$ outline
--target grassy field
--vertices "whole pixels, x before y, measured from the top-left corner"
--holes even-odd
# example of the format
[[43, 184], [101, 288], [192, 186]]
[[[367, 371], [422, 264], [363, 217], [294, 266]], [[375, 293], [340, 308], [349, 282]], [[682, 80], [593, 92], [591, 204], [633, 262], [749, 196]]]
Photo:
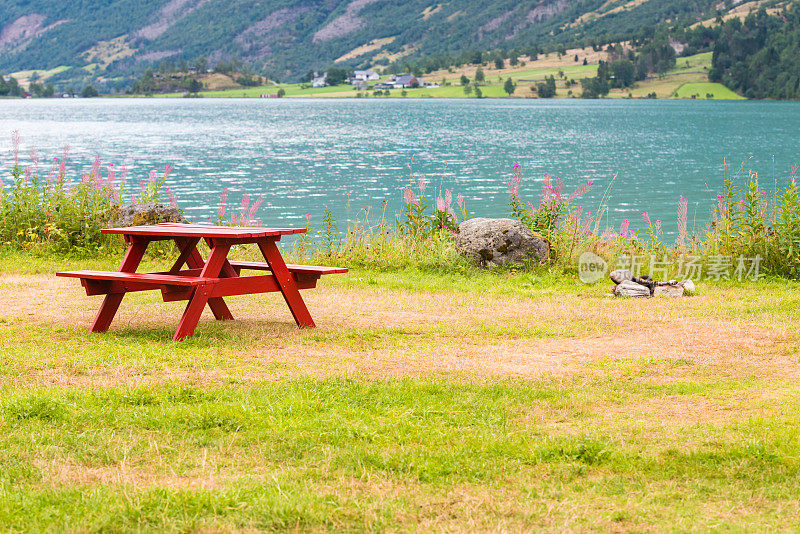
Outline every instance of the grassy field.
[[[485, 80], [480, 87], [483, 96], [492, 98], [508, 96], [503, 88], [504, 80], [510, 77], [516, 85], [513, 97], [536, 97], [535, 85], [551, 75], [557, 78], [557, 97], [579, 96], [581, 92], [580, 79], [596, 76], [598, 60], [604, 56], [589, 49], [570, 50], [567, 55], [560, 58], [555, 54], [544, 55], [534, 62], [497, 70], [488, 65], [484, 66]], [[723, 92], [720, 85], [708, 83], [707, 72], [711, 65], [711, 52], [678, 59], [676, 66], [664, 75], [647, 79], [628, 89], [611, 91], [609, 98], [644, 98], [654, 92], [658, 98], [674, 98], [677, 91], [680, 98], [684, 98], [681, 88], [690, 84], [689, 88], [699, 84], [709, 85], [702, 94], [703, 99], [707, 92], [726, 99], [741, 98], [731, 91]], [[300, 84], [280, 84], [267, 86], [202, 92], [202, 97], [219, 98], [256, 98], [263, 94], [275, 93], [283, 87], [286, 97], [343, 98], [354, 98], [358, 96], [374, 97], [373, 92], [359, 92], [349, 85], [316, 88], [310, 87], [302, 88]], [[476, 92], [465, 93], [459, 79], [462, 73], [474, 81], [476, 66], [434, 72], [423, 77], [428, 81], [439, 84], [439, 88], [423, 88], [400, 90], [391, 90], [389, 97], [430, 98], [475, 98]], [[596, 61], [587, 65], [574, 61], [575, 55]], [[177, 98], [183, 94], [156, 95]], [[576, 85], [568, 86], [567, 81], [575, 81]]]
[[[0, 382], [0, 443], [0, 530], [110, 531], [351, 530], [475, 531], [488, 530], [612, 531], [792, 531], [800, 521], [800, 360], [800, 284], [779, 280], [747, 284], [699, 284], [697, 296], [679, 300], [614, 300], [606, 297], [609, 285], [586, 286], [561, 273], [354, 269], [348, 275], [330, 276], [304, 295], [319, 328], [299, 332], [276, 294], [229, 299], [236, 322], [217, 323], [205, 315], [193, 339], [176, 345], [169, 340], [182, 306], [145, 293], [128, 295], [109, 334], [93, 335], [86, 331], [100, 300], [84, 296], [77, 282], [52, 276], [61, 268], [115, 268], [119, 257], [86, 261], [35, 258], [21, 253], [0, 254]], [[145, 269], [161, 267], [152, 259]]]
[[704, 83], [687, 83], [678, 88], [676, 92], [676, 98], [714, 99], [719, 100], [743, 100], [744, 98], [720, 83], [715, 83], [708, 82]]

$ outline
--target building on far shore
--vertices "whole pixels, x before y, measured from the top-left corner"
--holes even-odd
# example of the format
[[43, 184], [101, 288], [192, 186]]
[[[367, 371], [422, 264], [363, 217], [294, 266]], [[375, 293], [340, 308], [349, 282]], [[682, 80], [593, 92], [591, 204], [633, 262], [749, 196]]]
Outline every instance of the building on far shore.
[[390, 82], [394, 87], [399, 88], [405, 88], [422, 87], [429, 84], [423, 79], [410, 74], [403, 74], [399, 75], [393, 75]]
[[379, 80], [380, 76], [376, 72], [369, 70], [356, 70], [351, 80], [354, 82], [357, 81], [362, 81], [366, 82]]
[[323, 73], [320, 75], [315, 71], [311, 82], [313, 87], [325, 87], [327, 84], [327, 73]]

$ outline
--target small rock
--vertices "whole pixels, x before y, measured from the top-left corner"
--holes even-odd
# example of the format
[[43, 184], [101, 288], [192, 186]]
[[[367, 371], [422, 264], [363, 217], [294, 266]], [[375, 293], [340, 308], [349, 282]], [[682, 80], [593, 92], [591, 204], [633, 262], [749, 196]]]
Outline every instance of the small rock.
[[643, 298], [648, 298], [651, 296], [648, 288], [629, 280], [627, 280], [615, 286], [613, 291], [616, 296]]
[[614, 270], [609, 275], [612, 281], [616, 284], [621, 284], [622, 282], [629, 281], [633, 280], [633, 275], [631, 271], [627, 270]]
[[695, 285], [693, 281], [689, 279], [687, 279], [680, 283], [679, 285], [681, 285], [684, 289], [687, 294], [691, 294], [695, 293], [696, 287], [695, 289]]
[[664, 286], [656, 286], [654, 290], [653, 297], [682, 297], [684, 294], [684, 287], [680, 285], [666, 285]]
[[168, 222], [175, 223], [185, 223], [189, 222], [183, 216], [179, 208], [155, 202], [149, 202], [140, 204], [131, 204], [120, 207], [119, 211], [113, 224], [118, 227], [123, 227], [164, 223]]

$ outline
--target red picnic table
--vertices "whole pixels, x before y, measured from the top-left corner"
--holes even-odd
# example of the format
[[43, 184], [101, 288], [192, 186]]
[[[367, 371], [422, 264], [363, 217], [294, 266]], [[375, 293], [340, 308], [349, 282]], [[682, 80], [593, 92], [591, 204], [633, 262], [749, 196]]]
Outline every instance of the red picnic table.
[[[277, 245], [281, 236], [302, 233], [306, 229], [212, 226], [171, 223], [106, 229], [102, 233], [122, 234], [129, 247], [118, 272], [84, 270], [80, 271], [58, 272], [58, 276], [79, 278], [88, 295], [106, 295], [91, 328], [92, 333], [107, 331], [126, 292], [160, 290], [164, 301], [189, 300], [172, 340], [179, 341], [192, 336], [204, 308], [208, 305], [217, 320], [233, 320], [232, 315], [222, 297], [280, 291], [299, 327], [315, 327], [314, 322], [298, 290], [315, 287], [321, 275], [348, 272], [342, 268], [286, 264]], [[137, 269], [150, 241], [174, 240], [179, 252], [178, 258], [169, 271], [153, 273], [136, 273]], [[233, 245], [256, 243], [264, 256], [265, 262], [228, 261], [227, 255]], [[210, 247], [210, 255], [205, 261], [196, 247], [202, 239]], [[271, 271], [264, 275], [240, 276], [242, 270]]]

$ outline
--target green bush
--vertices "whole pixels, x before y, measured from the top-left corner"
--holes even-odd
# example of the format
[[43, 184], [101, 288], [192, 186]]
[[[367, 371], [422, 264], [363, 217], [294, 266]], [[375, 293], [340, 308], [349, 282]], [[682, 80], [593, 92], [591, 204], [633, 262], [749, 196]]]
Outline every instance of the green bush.
[[[88, 256], [110, 251], [122, 245], [118, 237], [102, 234], [101, 230], [116, 220], [123, 201], [127, 171], [124, 167], [119, 174], [111, 164], [103, 177], [100, 159], [96, 157], [91, 171], [75, 182], [68, 176], [66, 166], [68, 147], [64, 148], [62, 157], [53, 159], [46, 175], [40, 172], [38, 154], [31, 150], [31, 165], [21, 167], [19, 161], [19, 135], [16, 131], [12, 135], [14, 158], [10, 184], [3, 184], [0, 177], [0, 246], [7, 247], [36, 249], [68, 254]], [[151, 171], [149, 181], [143, 181], [138, 192], [130, 198], [130, 202], [147, 202], [158, 198], [170, 169], [168, 166], [160, 180], [155, 171]], [[167, 195], [174, 198], [167, 189]]]

